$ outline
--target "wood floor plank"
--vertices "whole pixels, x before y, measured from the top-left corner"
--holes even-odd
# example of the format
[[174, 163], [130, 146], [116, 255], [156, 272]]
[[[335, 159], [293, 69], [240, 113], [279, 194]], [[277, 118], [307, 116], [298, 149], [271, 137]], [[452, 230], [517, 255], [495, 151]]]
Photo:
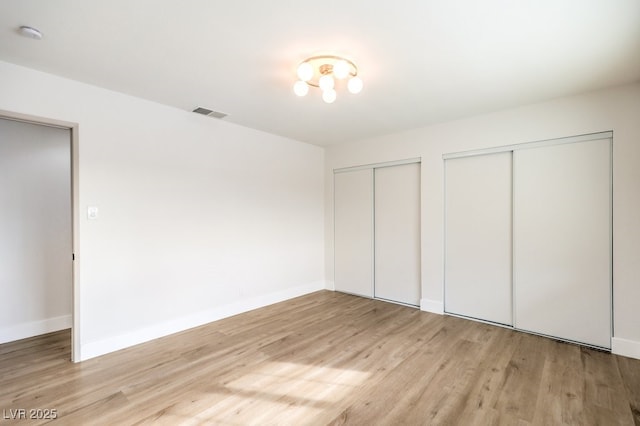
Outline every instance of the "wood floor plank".
[[636, 426], [640, 426], [640, 364], [637, 360], [620, 356], [615, 356], [616, 360], [621, 377], [627, 393], [627, 397], [622, 399], [629, 402], [629, 407], [632, 413], [634, 420]]
[[[420, 418], [424, 420], [430, 419], [438, 412], [437, 405], [442, 399], [443, 391], [446, 385], [447, 374], [460, 366], [456, 356], [465, 356], [469, 352], [463, 347], [474, 345], [471, 341], [459, 337], [465, 337], [465, 321], [457, 319], [448, 322], [443, 316], [439, 318], [430, 318], [438, 326], [432, 330], [431, 335], [424, 334], [424, 339], [415, 343], [417, 349], [392, 368], [385, 368], [374, 383], [368, 382], [360, 387], [358, 400], [333, 419], [333, 424], [341, 424], [356, 421], [365, 424], [374, 424], [379, 421], [384, 423], [396, 418], [399, 412], [403, 412], [402, 416], [403, 420], [407, 415], [406, 410], [418, 405], [423, 412]], [[422, 398], [426, 388], [434, 391], [431, 398]], [[425, 408], [425, 404], [432, 405]]]
[[540, 391], [540, 384], [546, 357], [550, 347], [559, 343], [543, 337], [531, 335], [522, 339], [506, 367], [502, 384], [496, 389], [499, 393], [493, 408], [501, 412], [507, 413], [527, 422], [532, 422], [535, 411], [535, 402]]
[[[515, 350], [520, 347], [523, 334], [506, 329], [487, 325], [482, 325], [479, 329], [485, 332], [481, 341], [487, 344], [483, 345], [483, 352], [476, 358], [472, 377], [468, 385], [463, 388], [468, 392], [457, 401], [459, 413], [454, 420], [461, 424], [516, 424], [522, 421], [516, 416], [494, 409], [497, 405], [501, 393], [497, 391], [503, 385], [509, 366], [509, 361], [513, 358]], [[456, 410], [451, 415], [456, 416]]]
[[586, 420], [582, 409], [586, 401], [584, 389], [585, 376], [582, 367], [580, 350], [579, 346], [568, 344], [553, 344], [548, 349], [540, 385], [540, 391], [536, 402], [535, 423], [540, 424], [547, 424], [559, 418], [563, 424], [585, 424]]
[[615, 357], [607, 353], [581, 348], [581, 359], [585, 374], [584, 415], [590, 419], [598, 420], [598, 423], [609, 422], [613, 424], [633, 424], [633, 413], [630, 409], [630, 402], [627, 398], [627, 392], [622, 379], [619, 375], [618, 364]]
[[[147, 424], [285, 425], [318, 424], [429, 424], [500, 425], [601, 424], [640, 425], [640, 361], [459, 318], [432, 314], [390, 303], [326, 291], [321, 291], [215, 322], [77, 364], [70, 363], [70, 332], [65, 331], [0, 345], [0, 414], [9, 410], [47, 408], [59, 411], [54, 424], [120, 425]], [[49, 420], [25, 419], [19, 425], [44, 424]]]

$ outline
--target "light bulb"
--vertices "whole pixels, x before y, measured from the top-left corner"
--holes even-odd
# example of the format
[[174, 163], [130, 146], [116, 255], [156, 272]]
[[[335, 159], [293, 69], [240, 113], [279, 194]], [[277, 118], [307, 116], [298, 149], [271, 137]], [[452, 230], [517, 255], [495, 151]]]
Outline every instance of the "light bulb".
[[298, 96], [304, 96], [308, 93], [309, 89], [309, 87], [307, 83], [303, 81], [299, 80], [294, 84], [294, 85], [293, 89], [295, 94]]
[[337, 79], [342, 79], [346, 78], [349, 74], [349, 66], [347, 62], [343, 60], [338, 60], [333, 66], [333, 73]]
[[313, 76], [314, 72], [313, 68], [311, 64], [307, 62], [303, 62], [298, 66], [297, 73], [298, 77], [303, 81], [310, 81]]
[[327, 90], [323, 90], [323, 92], [322, 99], [327, 103], [333, 103], [336, 99], [336, 91], [333, 89], [329, 89]]
[[323, 75], [319, 80], [319, 87], [324, 91], [326, 91], [334, 88], [334, 80], [331, 75]]
[[349, 92], [353, 94], [357, 94], [361, 92], [363, 87], [363, 82], [359, 77], [355, 76], [348, 81], [348, 88]]

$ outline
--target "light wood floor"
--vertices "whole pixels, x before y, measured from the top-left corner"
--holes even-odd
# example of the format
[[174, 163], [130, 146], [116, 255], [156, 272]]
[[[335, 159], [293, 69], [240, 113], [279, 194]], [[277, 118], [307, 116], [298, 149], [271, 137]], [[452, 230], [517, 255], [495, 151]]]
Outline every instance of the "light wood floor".
[[[458, 318], [427, 313], [401, 306], [327, 291], [321, 291], [77, 364], [70, 363], [70, 334], [66, 331], [0, 345], [0, 409], [4, 418], [21, 409], [56, 409], [59, 424], [160, 424], [283, 425], [320, 424], [393, 425], [397, 424], [524, 425], [533, 424], [618, 425], [640, 425], [640, 361]], [[22, 425], [45, 422], [0, 419], [0, 423]]]

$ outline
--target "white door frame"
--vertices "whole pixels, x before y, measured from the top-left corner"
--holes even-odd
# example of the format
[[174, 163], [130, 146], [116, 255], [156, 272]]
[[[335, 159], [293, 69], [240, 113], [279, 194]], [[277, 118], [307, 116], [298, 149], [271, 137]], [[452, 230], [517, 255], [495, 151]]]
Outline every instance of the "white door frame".
[[80, 353], [80, 290], [79, 267], [79, 163], [79, 150], [78, 123], [70, 122], [25, 114], [8, 111], [0, 109], [0, 118], [28, 123], [38, 125], [61, 128], [70, 130], [71, 138], [71, 144], [70, 148], [71, 154], [71, 209], [72, 231], [72, 254], [73, 258], [72, 265], [72, 321], [71, 344], [71, 362], [79, 362], [81, 358]]

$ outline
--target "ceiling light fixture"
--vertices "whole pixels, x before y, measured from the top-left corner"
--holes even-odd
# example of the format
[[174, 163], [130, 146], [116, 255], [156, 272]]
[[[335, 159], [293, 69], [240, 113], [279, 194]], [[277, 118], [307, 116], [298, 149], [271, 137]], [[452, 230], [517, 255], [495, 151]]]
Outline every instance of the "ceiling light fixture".
[[297, 75], [299, 79], [293, 86], [294, 93], [299, 96], [305, 96], [309, 91], [310, 86], [317, 87], [322, 90], [322, 98], [327, 103], [331, 103], [335, 101], [337, 96], [336, 87], [340, 85], [340, 81], [347, 79], [347, 88], [350, 93], [355, 94], [359, 93], [363, 87], [363, 83], [361, 79], [358, 75], [358, 69], [355, 63], [341, 56], [329, 55], [320, 55], [307, 58], [298, 65], [297, 71]]
[[32, 27], [26, 26], [23, 26], [19, 27], [19, 33], [24, 36], [30, 38], [38, 40], [41, 40], [43, 36], [41, 32], [37, 29]]

